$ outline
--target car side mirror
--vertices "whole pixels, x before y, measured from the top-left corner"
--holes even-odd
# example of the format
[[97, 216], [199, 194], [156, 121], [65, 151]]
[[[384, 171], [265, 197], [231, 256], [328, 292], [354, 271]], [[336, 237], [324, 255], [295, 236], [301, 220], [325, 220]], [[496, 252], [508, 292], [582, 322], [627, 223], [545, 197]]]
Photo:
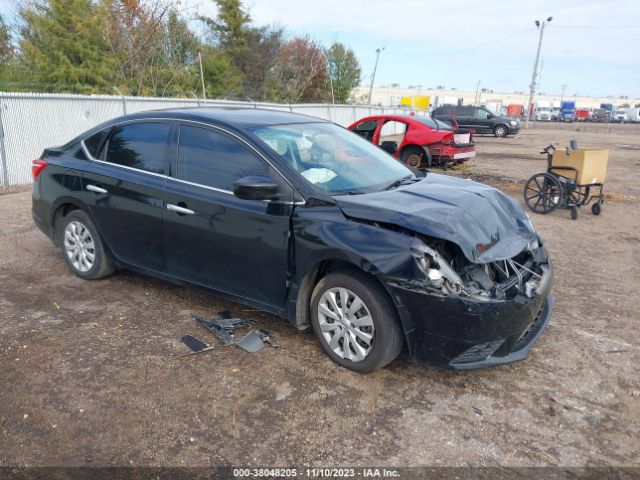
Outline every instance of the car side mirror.
[[491, 119], [495, 117], [496, 116], [490, 113], [487, 114], [487, 119]]
[[248, 176], [237, 180], [234, 183], [233, 192], [236, 197], [246, 200], [270, 200], [276, 198], [278, 187], [274, 181], [267, 177], [261, 176]]
[[383, 141], [381, 145], [380, 144], [380, 148], [387, 152], [387, 153], [392, 154], [396, 153], [398, 149], [398, 143], [394, 141]]

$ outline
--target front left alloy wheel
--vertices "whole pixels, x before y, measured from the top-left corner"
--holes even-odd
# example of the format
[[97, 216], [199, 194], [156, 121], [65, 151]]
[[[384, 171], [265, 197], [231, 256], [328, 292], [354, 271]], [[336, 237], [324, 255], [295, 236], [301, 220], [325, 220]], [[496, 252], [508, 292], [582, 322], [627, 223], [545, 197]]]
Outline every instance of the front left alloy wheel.
[[64, 259], [71, 270], [78, 276], [85, 279], [98, 279], [110, 275], [115, 269], [109, 255], [105, 250], [102, 240], [94, 224], [88, 215], [83, 210], [73, 210], [63, 218], [60, 230], [60, 243]]
[[333, 272], [322, 278], [316, 286], [312, 295], [311, 308], [311, 318], [314, 331], [326, 353], [338, 364], [358, 372], [371, 372], [386, 365], [396, 358], [402, 349], [403, 343], [402, 333], [395, 310], [382, 288], [370, 278], [356, 270]]

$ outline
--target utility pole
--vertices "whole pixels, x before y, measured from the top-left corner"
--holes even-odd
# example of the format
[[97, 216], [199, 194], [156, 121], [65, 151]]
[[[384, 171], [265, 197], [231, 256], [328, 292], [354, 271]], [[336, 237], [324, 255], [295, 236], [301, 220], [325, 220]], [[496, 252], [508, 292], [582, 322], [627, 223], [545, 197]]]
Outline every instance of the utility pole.
[[564, 84], [562, 86], [562, 91], [561, 95], [560, 106], [562, 106], [562, 103], [564, 99], [565, 93], [565, 91], [567, 86], [568, 85]]
[[479, 102], [479, 97], [478, 99], [479, 91], [479, 87], [481, 82], [480, 79], [477, 83], [476, 91], [474, 99], [474, 106], [477, 106]]
[[376, 60], [374, 66], [374, 68], [371, 80], [370, 89], [368, 99], [368, 104], [371, 105], [372, 90], [373, 88], [378, 62], [381, 51], [384, 51], [385, 47], [380, 48], [376, 49]]
[[551, 16], [541, 22], [537, 20], [535, 23], [540, 32], [539, 39], [535, 61], [531, 80], [529, 101], [526, 107], [527, 109], [527, 114], [525, 126], [525, 129], [528, 129], [531, 115], [532, 105], [535, 93], [537, 72], [543, 36], [544, 31], [545, 27], [548, 23], [552, 21], [553, 17]]
[[201, 52], [199, 51], [198, 53], [200, 76], [202, 88], [202, 93], [203, 99], [206, 99], [205, 87], [203, 73], [202, 61], [201, 56]]

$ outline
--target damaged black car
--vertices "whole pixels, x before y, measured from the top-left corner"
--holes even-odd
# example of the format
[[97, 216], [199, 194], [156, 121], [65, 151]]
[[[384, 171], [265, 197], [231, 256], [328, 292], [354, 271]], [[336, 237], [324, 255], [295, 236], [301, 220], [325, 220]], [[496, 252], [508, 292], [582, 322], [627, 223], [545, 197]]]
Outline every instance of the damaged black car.
[[411, 171], [382, 150], [337, 125], [307, 116], [267, 110], [198, 108], [144, 112], [118, 118], [94, 128], [61, 147], [49, 148], [33, 164], [33, 217], [37, 225], [61, 249], [64, 260], [75, 274], [86, 279], [100, 279], [123, 267], [174, 282], [209, 289], [226, 298], [284, 317], [300, 330], [312, 327], [323, 349], [336, 363], [359, 372], [370, 372], [391, 363], [405, 347], [412, 359], [431, 365], [460, 370], [500, 365], [524, 359], [550, 319], [553, 302], [551, 291], [553, 272], [544, 244], [518, 202], [492, 187], [443, 175]]

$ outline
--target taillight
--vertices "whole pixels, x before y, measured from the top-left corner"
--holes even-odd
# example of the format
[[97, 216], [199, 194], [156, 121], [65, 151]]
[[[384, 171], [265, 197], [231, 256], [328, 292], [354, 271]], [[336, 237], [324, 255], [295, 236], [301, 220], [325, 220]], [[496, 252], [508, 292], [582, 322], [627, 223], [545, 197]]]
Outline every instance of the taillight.
[[48, 163], [44, 160], [40, 159], [37, 159], [32, 161], [32, 176], [34, 181], [36, 180], [42, 171], [46, 168], [47, 164]]

